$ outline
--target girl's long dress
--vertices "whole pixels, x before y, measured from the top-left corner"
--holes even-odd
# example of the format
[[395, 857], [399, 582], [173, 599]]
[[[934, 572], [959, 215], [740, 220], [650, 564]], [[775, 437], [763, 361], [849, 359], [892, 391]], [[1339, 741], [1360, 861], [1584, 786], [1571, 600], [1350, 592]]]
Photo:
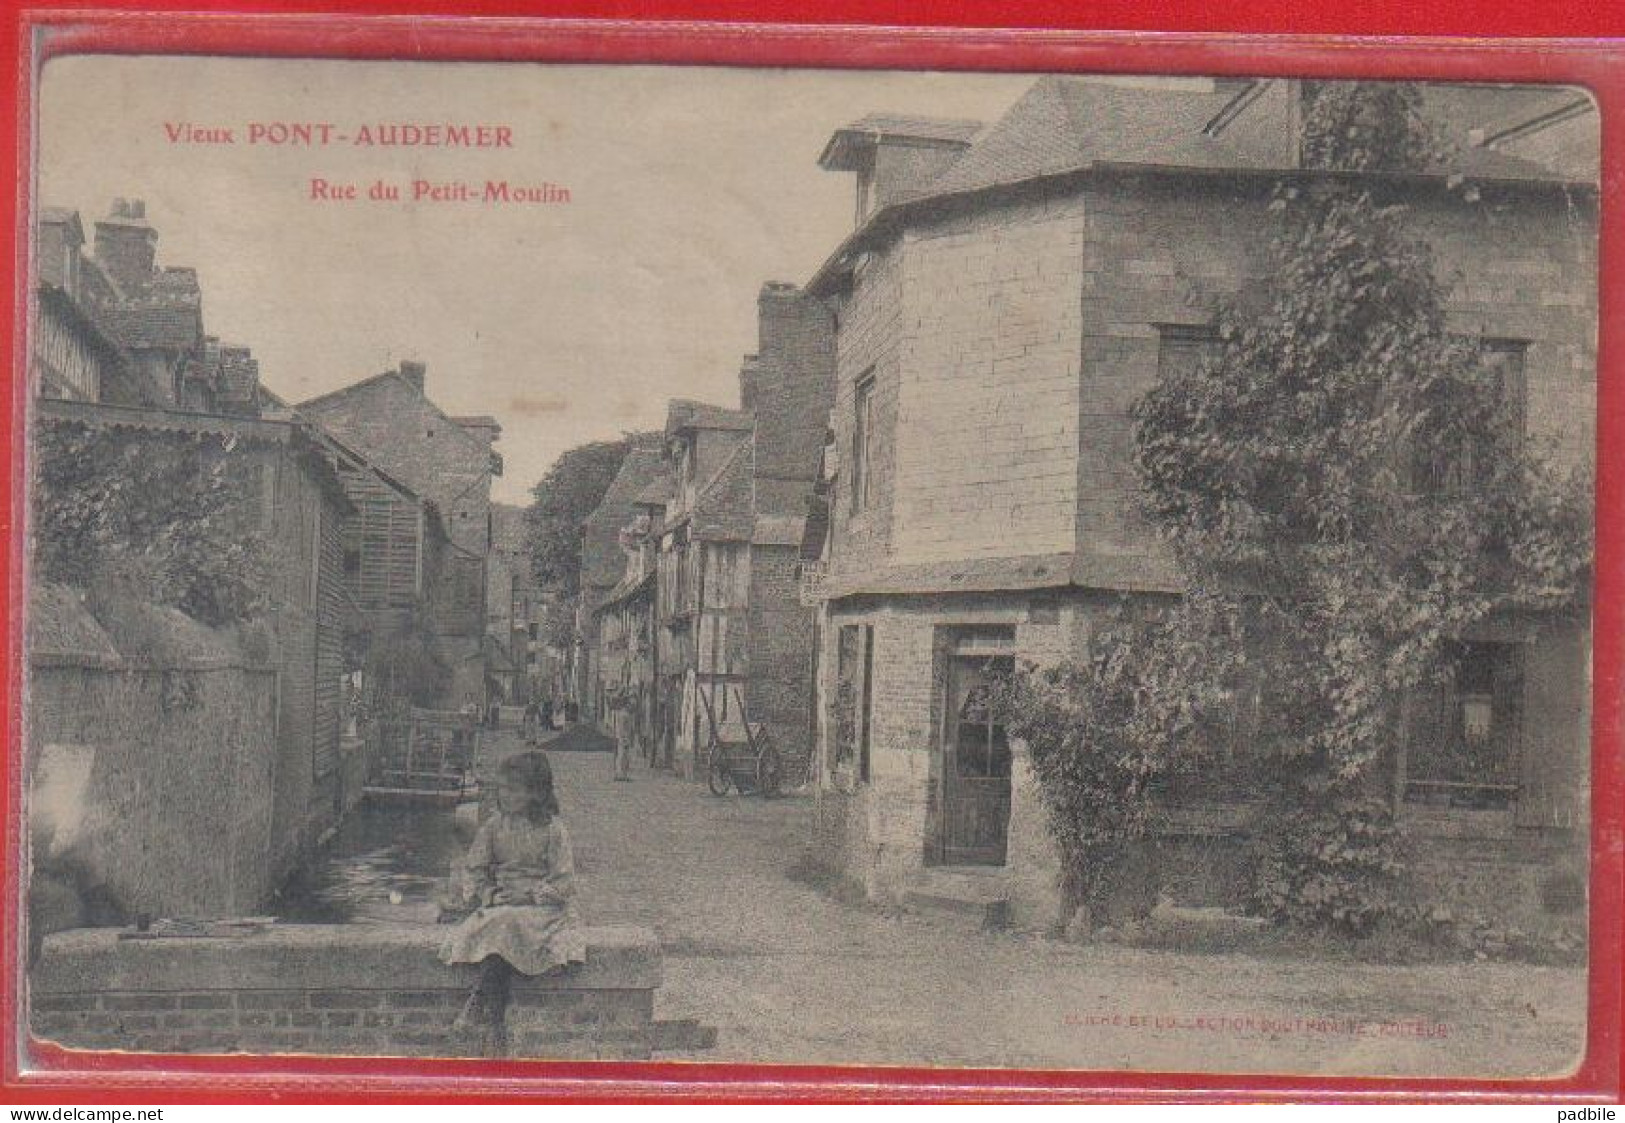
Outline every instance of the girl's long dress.
[[490, 955], [499, 956], [524, 975], [539, 975], [566, 964], [586, 962], [586, 951], [574, 905], [573, 860], [568, 833], [556, 815], [545, 825], [498, 813], [491, 816], [478, 830], [465, 863], [473, 894], [482, 905], [452, 931], [440, 949], [443, 962], [479, 964]]

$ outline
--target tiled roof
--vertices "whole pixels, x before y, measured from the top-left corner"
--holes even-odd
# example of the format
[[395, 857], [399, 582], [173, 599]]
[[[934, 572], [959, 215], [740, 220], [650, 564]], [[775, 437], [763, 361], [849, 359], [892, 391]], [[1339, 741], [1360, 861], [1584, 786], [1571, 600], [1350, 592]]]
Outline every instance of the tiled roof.
[[[1297, 167], [1292, 100], [1296, 87], [1282, 80], [1264, 80], [1238, 88], [1227, 84], [1210, 89], [1148, 88], [1109, 85], [1078, 78], [1050, 76], [1041, 79], [931, 187], [931, 194], [962, 192], [1105, 164], [1220, 170], [1285, 171]], [[1447, 166], [1415, 169], [1431, 173], [1459, 172], [1473, 177], [1515, 180], [1558, 180], [1564, 177], [1537, 164], [1469, 143], [1468, 131], [1508, 95], [1500, 87], [1429, 86], [1423, 90], [1423, 115], [1454, 149]], [[1246, 107], [1226, 123], [1225, 111], [1243, 100]]]
[[[888, 236], [917, 212], [931, 213], [941, 200], [1104, 167], [1174, 171], [1255, 174], [1304, 171], [1298, 163], [1295, 132], [1297, 84], [1281, 79], [1216, 82], [1208, 86], [1144, 87], [1109, 84], [1078, 77], [1049, 76], [1039, 79], [1001, 119], [985, 130], [941, 176], [910, 197], [879, 208], [841, 244], [807, 284], [808, 292], [823, 293], [847, 270], [856, 252], [876, 239]], [[1447, 146], [1448, 156], [1437, 165], [1415, 169], [1412, 174], [1444, 178], [1457, 174], [1480, 180], [1564, 184], [1586, 183], [1584, 164], [1558, 170], [1478, 143], [1479, 124], [1526, 96], [1517, 86], [1438, 84], [1422, 86], [1422, 117]]]
[[636, 495], [631, 502], [638, 506], [662, 506], [669, 503], [673, 495], [673, 489], [669, 478], [665, 475], [653, 481]]
[[202, 333], [201, 310], [197, 307], [136, 303], [123, 303], [102, 310], [101, 318], [110, 332], [123, 346], [133, 349], [188, 349], [196, 345]]
[[685, 399], [672, 399], [668, 407], [668, 417], [665, 431], [669, 435], [688, 429], [706, 429], [749, 432], [754, 426], [754, 417], [749, 411], [726, 408]]
[[27, 607], [27, 651], [30, 662], [37, 663], [71, 662], [81, 665], [114, 667], [120, 660], [119, 652], [112, 640], [90, 612], [81, 591], [67, 586], [40, 582], [30, 590]]
[[580, 581], [584, 588], [606, 589], [615, 585], [622, 577], [625, 569], [625, 557], [618, 544], [619, 530], [637, 514], [632, 500], [653, 481], [664, 476], [666, 465], [660, 448], [651, 444], [635, 444], [627, 455], [599, 505], [586, 520], [583, 538]]
[[732, 451], [728, 458], [707, 483], [699, 491], [689, 515], [695, 537], [712, 540], [751, 540], [755, 522], [753, 495], [753, 463], [754, 441], [745, 439]]
[[140, 292], [110, 302], [101, 308], [100, 317], [110, 332], [124, 346], [134, 349], [163, 349], [188, 350], [199, 345], [203, 339], [202, 300], [196, 272], [188, 268], [169, 268], [155, 274]]

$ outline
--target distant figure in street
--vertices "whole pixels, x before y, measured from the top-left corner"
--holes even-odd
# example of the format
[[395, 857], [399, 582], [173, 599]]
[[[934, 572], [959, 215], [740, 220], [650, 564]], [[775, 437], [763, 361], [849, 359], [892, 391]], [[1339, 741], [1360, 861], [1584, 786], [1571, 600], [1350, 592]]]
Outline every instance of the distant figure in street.
[[537, 701], [533, 698], [526, 703], [524, 708], [522, 732], [525, 743], [532, 745], [536, 744], [538, 739], [540, 718], [540, 710]]
[[614, 781], [627, 781], [631, 780], [630, 765], [632, 752], [631, 693], [627, 685], [623, 683], [605, 689], [605, 702], [608, 708], [610, 730], [614, 740]]
[[463, 866], [463, 898], [448, 902], [441, 912], [441, 923], [460, 922], [440, 948], [441, 959], [448, 964], [471, 964], [479, 967], [478, 979], [453, 1027], [453, 1034], [474, 1037], [483, 1055], [500, 1055], [506, 1051], [506, 1010], [514, 974], [545, 975], [585, 961], [586, 951], [576, 910], [571, 843], [560, 816], [550, 764], [544, 752], [528, 751], [506, 758], [497, 769], [497, 809], [477, 831]]
[[543, 731], [551, 732], [554, 727], [554, 704], [551, 696], [545, 698], [540, 702], [539, 715], [540, 724]]

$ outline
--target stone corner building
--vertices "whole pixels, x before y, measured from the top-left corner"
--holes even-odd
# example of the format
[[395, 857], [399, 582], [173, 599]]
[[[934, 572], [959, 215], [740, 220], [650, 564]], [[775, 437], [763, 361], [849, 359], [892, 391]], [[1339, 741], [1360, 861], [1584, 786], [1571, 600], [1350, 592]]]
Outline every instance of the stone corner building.
[[[834, 307], [838, 375], [822, 507], [809, 522], [803, 553], [820, 595], [817, 848], [824, 862], [884, 900], [917, 894], [1003, 904], [1019, 924], [1058, 921], [1057, 860], [1025, 755], [981, 705], [989, 674], [1017, 661], [1083, 658], [1120, 596], [1177, 596], [1175, 573], [1136, 511], [1130, 407], [1168, 367], [1201, 356], [1218, 303], [1259, 280], [1270, 221], [1266, 194], [1282, 176], [1305, 176], [1296, 151], [1302, 84], [1285, 80], [1129, 85], [1050, 76], [989, 127], [905, 118], [868, 118], [836, 133], [820, 160], [826, 169], [856, 173], [857, 226], [806, 287]], [[1589, 456], [1594, 444], [1597, 292], [1596, 117], [1579, 91], [1438, 85], [1425, 91], [1425, 111], [1461, 144], [1457, 167], [1481, 196], [1470, 205], [1442, 173], [1387, 178], [1376, 189], [1403, 203], [1449, 280], [1451, 327], [1499, 351], [1525, 402], [1527, 439], [1552, 443], [1570, 464]], [[1589, 624], [1543, 618], [1461, 637], [1455, 682], [1416, 703], [1392, 790], [1414, 865], [1429, 897], [1519, 919], [1575, 904], [1553, 889], [1583, 863], [1588, 812]], [[1247, 794], [1216, 778], [1203, 799], [1168, 816], [1167, 843], [1181, 858], [1163, 891], [1189, 903], [1228, 903], [1239, 890]], [[1453, 748], [1469, 737], [1496, 762], [1488, 772], [1465, 773]]]

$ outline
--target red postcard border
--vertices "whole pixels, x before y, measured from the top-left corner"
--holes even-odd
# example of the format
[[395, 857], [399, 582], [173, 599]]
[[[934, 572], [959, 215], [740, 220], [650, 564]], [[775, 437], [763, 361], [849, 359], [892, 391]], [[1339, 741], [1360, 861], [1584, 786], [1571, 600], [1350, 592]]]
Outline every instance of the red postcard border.
[[[1624, 482], [1614, 447], [1625, 431], [1621, 302], [1625, 300], [1625, 174], [1625, 42], [1179, 34], [1213, 27], [1213, 8], [1231, 9], [1233, 26], [1249, 26], [1245, 0], [1204, 7], [1202, 16], [1122, 5], [1118, 26], [1168, 27], [1165, 33], [721, 23], [728, 14], [689, 0], [686, 22], [515, 19], [513, 4], [478, 3], [471, 9], [491, 18], [359, 13], [377, 5], [359, 0], [343, 15], [309, 16], [238, 0], [239, 11], [198, 16], [101, 10], [24, 12], [10, 27], [16, 106], [8, 155], [18, 186], [2, 233], [16, 278], [25, 277], [33, 141], [32, 96], [39, 65], [52, 56], [82, 53], [581, 62], [1029, 71], [1117, 71], [1437, 78], [1570, 83], [1588, 86], [1599, 102], [1603, 139], [1595, 636], [1591, 949], [1587, 1054], [1575, 1075], [1549, 1082], [1323, 1078], [1268, 1074], [1125, 1073], [668, 1063], [457, 1062], [323, 1058], [139, 1056], [77, 1053], [33, 1045], [34, 1071], [19, 1071], [19, 854], [22, 540], [24, 318], [27, 286], [14, 284], [10, 333], [14, 375], [0, 388], [0, 408], [11, 421], [0, 480], [7, 490], [9, 576], [0, 606], [6, 629], [6, 808], [0, 866], [5, 872], [0, 918], [0, 1089], [13, 1102], [196, 1103], [288, 1101], [357, 1102], [508, 1101], [541, 1097], [572, 1100], [863, 1101], [1111, 1100], [1528, 1101], [1618, 1102], [1620, 1092], [1625, 773], [1621, 766], [1621, 661], [1625, 632], [1625, 523], [1601, 515], [1618, 511]], [[1505, 4], [1483, 27], [1595, 34], [1603, 28], [1557, 3]], [[1405, 5], [1395, 5], [1362, 30], [1387, 30], [1399, 23], [1421, 31], [1462, 30], [1444, 17], [1427, 23]], [[983, 22], [971, 7], [937, 13], [919, 3], [911, 20]], [[1330, 30], [1284, 9], [1262, 26], [1299, 31]], [[1060, 5], [1046, 5], [1050, 23], [1077, 19]], [[749, 14], [768, 22], [782, 17], [768, 2]]]

